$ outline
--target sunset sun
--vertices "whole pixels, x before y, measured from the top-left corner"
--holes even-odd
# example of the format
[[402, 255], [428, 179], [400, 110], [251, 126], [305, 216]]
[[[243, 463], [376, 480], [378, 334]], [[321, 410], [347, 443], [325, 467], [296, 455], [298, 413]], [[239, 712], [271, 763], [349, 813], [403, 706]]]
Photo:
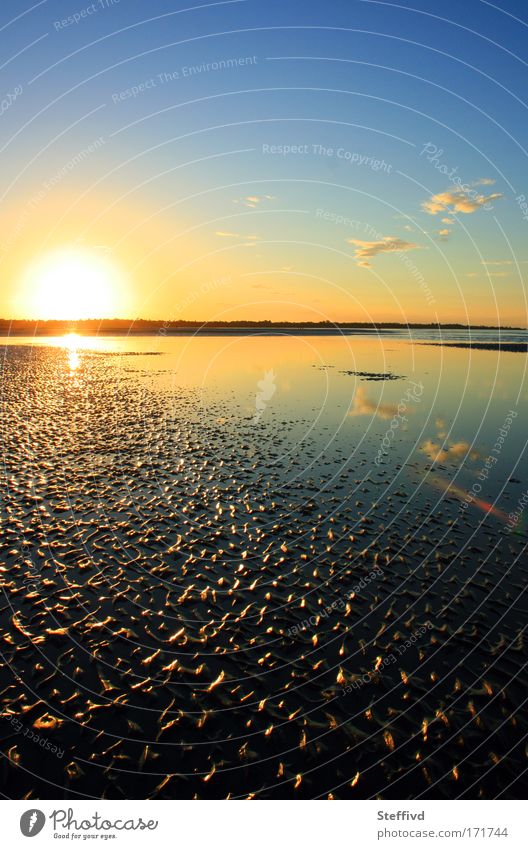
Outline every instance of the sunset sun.
[[24, 297], [27, 313], [42, 320], [52, 319], [61, 320], [76, 320], [113, 317], [123, 309], [123, 275], [118, 266], [103, 254], [94, 250], [75, 248], [59, 249], [47, 254], [30, 265], [25, 275]]

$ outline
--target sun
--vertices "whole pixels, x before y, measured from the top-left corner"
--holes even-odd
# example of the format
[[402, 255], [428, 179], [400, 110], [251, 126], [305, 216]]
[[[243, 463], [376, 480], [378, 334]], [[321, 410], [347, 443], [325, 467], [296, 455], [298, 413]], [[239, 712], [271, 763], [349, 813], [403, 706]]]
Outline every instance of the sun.
[[23, 292], [24, 310], [27, 316], [41, 320], [78, 320], [96, 318], [112, 318], [123, 312], [125, 295], [123, 274], [117, 265], [103, 251], [73, 247], [55, 250], [38, 259], [28, 268], [23, 281]]

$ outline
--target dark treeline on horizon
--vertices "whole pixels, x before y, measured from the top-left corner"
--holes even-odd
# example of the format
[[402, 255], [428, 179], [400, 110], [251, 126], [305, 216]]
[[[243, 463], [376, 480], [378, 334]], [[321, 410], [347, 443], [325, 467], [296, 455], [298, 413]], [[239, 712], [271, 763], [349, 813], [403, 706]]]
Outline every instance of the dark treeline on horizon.
[[287, 329], [325, 330], [356, 329], [370, 330], [374, 332], [380, 329], [440, 329], [480, 330], [484, 329], [501, 330], [522, 330], [526, 329], [512, 326], [470, 325], [459, 323], [425, 323], [413, 322], [409, 323], [389, 322], [332, 322], [328, 321], [310, 322], [238, 320], [234, 321], [194, 321], [182, 319], [171, 321], [144, 319], [133, 320], [117, 319], [88, 319], [76, 321], [66, 320], [52, 320], [42, 321], [18, 319], [14, 320], [0, 319], [0, 335], [53, 336], [74, 332], [84, 335], [160, 334], [168, 335], [186, 330]]

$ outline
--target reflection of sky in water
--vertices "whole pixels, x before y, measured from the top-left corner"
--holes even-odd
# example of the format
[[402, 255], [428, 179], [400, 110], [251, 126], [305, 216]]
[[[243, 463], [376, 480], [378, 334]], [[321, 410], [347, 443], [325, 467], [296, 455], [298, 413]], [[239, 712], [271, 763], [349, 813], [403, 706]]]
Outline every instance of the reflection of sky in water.
[[[525, 354], [420, 346], [389, 336], [291, 336], [115, 337], [81, 337], [71, 334], [60, 339], [16, 340], [16, 344], [60, 345], [65, 351], [70, 375], [82, 381], [83, 366], [94, 357], [108, 358], [118, 370], [142, 370], [149, 390], [168, 393], [167, 418], [178, 417], [178, 386], [200, 389], [200, 417], [207, 423], [209, 398], [226, 407], [223, 416], [215, 413], [214, 424], [237, 436], [241, 422], [255, 417], [258, 388], [265, 375], [273, 374], [273, 387], [255, 423], [254, 439], [241, 446], [240, 462], [250, 468], [255, 455], [266, 456], [277, 472], [286, 458], [296, 457], [294, 467], [284, 464], [284, 482], [312, 478], [343, 486], [354, 468], [358, 478], [382, 482], [376, 500], [405, 481], [413, 484], [410, 499], [461, 499], [477, 480], [511, 409], [518, 412], [482, 485], [482, 500], [497, 501], [508, 513], [518, 496], [506, 485], [510, 478], [526, 480], [526, 462], [522, 457], [526, 395], [523, 385], [527, 360]], [[369, 380], [350, 372], [398, 375], [398, 380]], [[120, 356], [128, 353], [164, 354], [160, 356]]]

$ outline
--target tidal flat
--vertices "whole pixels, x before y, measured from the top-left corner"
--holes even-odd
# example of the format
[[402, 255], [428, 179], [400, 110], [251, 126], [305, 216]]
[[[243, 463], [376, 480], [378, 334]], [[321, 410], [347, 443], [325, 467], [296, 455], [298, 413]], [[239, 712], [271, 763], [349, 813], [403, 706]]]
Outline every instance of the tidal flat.
[[382, 799], [523, 798], [526, 791], [526, 599], [528, 514], [516, 508], [528, 487], [526, 453], [526, 356], [505, 351], [428, 346], [402, 335], [358, 336], [178, 337], [3, 339], [1, 350], [2, 533], [1, 538], [0, 696], [1, 790], [9, 798], [54, 799], [297, 798]]

